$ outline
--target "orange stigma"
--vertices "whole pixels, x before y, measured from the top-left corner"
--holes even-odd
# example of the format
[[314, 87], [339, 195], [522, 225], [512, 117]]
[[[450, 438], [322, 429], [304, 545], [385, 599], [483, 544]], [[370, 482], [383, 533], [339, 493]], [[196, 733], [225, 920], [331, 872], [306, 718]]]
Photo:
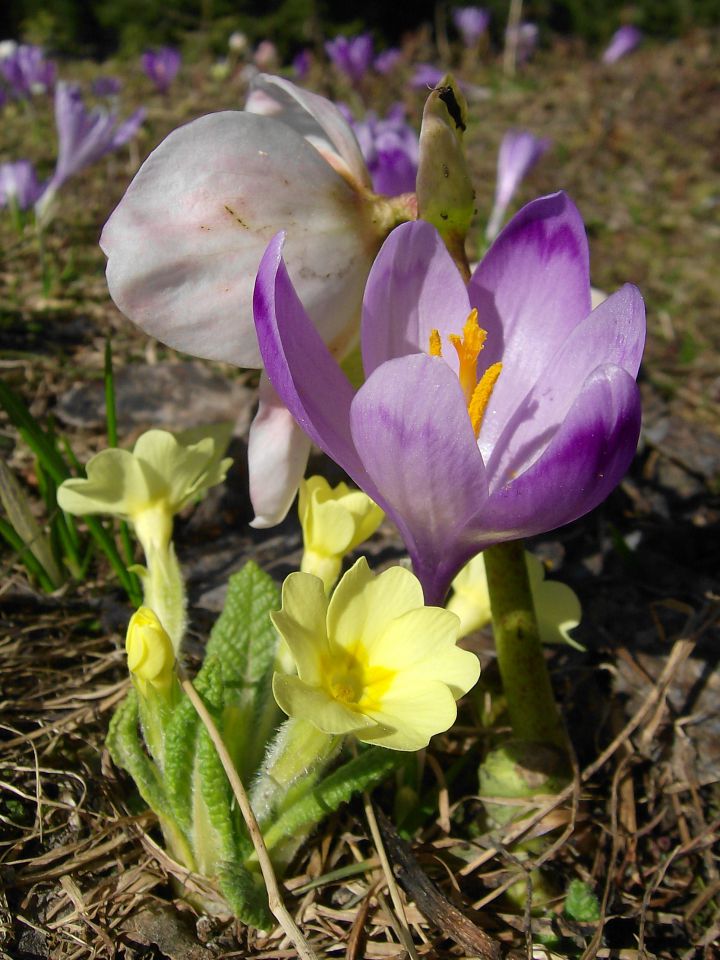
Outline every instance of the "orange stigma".
[[[459, 364], [458, 377], [464, 395], [476, 439], [479, 435], [483, 418], [493, 390], [502, 369], [502, 363], [498, 362], [491, 365], [483, 374], [478, 382], [477, 359], [484, 346], [488, 332], [478, 325], [478, 310], [473, 307], [463, 327], [462, 335], [450, 334], [448, 339], [457, 352]], [[429, 356], [442, 357], [442, 348], [440, 335], [438, 329], [432, 329], [429, 338]]]

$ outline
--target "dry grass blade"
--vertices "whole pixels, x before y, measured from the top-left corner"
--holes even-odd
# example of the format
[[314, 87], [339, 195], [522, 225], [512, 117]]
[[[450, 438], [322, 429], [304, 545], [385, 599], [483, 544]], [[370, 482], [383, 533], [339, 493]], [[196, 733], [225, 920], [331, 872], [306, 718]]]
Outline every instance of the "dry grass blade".
[[180, 674], [181, 684], [212, 740], [227, 776], [251, 837], [268, 893], [269, 908], [294, 946], [301, 960], [318, 960], [317, 956], [306, 941], [284, 903], [277, 879], [258, 824], [243, 785], [211, 716], [190, 680]]

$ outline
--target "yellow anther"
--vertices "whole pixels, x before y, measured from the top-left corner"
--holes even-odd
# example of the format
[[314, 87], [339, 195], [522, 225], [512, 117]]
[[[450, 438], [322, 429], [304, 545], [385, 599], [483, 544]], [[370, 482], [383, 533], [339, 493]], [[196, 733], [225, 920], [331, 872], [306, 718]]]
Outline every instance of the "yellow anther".
[[498, 362], [491, 365], [485, 372], [473, 391], [468, 407], [468, 411], [476, 438], [478, 438], [483, 418], [493, 390], [502, 369], [502, 363]]
[[469, 404], [477, 383], [477, 358], [484, 345], [488, 333], [478, 325], [478, 314], [477, 309], [472, 309], [464, 325], [462, 335], [450, 334], [448, 338], [457, 352], [459, 363], [458, 377], [468, 404]]
[[432, 356], [438, 357], [442, 356], [442, 351], [441, 338], [439, 332], [436, 328], [433, 328], [430, 333], [429, 340], [429, 355]]

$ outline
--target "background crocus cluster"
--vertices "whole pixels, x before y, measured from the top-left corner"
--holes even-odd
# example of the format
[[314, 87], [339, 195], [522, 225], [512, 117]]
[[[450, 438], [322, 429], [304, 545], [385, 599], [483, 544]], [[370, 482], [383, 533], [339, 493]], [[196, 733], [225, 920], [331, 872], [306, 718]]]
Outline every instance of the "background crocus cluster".
[[34, 205], [40, 197], [44, 189], [44, 185], [39, 182], [34, 166], [30, 161], [22, 160], [14, 162], [9, 162], [0, 165], [0, 208], [14, 206], [21, 210], [26, 210]]
[[550, 141], [546, 138], [539, 138], [530, 132], [523, 130], [508, 130], [504, 136], [498, 154], [496, 188], [493, 208], [486, 227], [486, 238], [492, 241], [498, 234], [512, 198], [521, 182], [550, 146]]
[[325, 49], [328, 56], [335, 67], [353, 83], [357, 83], [361, 81], [369, 69], [373, 61], [374, 50], [372, 37], [367, 33], [352, 37], [339, 36], [325, 43]]
[[26, 44], [19, 44], [8, 55], [0, 59], [0, 74], [11, 95], [17, 99], [21, 99], [48, 92], [53, 89], [57, 74], [57, 67], [54, 61], [46, 59], [44, 51], [38, 46]]
[[99, 107], [89, 110], [85, 107], [80, 89], [75, 85], [60, 82], [56, 87], [55, 98], [55, 117], [58, 139], [58, 156], [55, 169], [37, 205], [37, 213], [42, 219], [47, 214], [53, 199], [60, 187], [72, 177], [107, 154], [123, 145], [135, 136], [145, 116], [145, 110], [141, 107], [123, 122], [119, 123], [116, 114]]
[[457, 7], [452, 10], [452, 20], [465, 46], [470, 47], [474, 46], [483, 34], [487, 31], [490, 21], [490, 12], [484, 8], [472, 7]]
[[179, 71], [181, 63], [181, 55], [177, 49], [168, 46], [156, 49], [143, 52], [141, 59], [141, 64], [145, 73], [152, 82], [158, 92], [166, 93]]
[[384, 118], [380, 118], [375, 111], [368, 111], [362, 120], [355, 120], [347, 107], [341, 108], [357, 139], [372, 179], [373, 188], [377, 193], [393, 196], [414, 191], [419, 159], [419, 141], [416, 131], [407, 123], [404, 106], [399, 102], [391, 106]]
[[613, 64], [636, 49], [642, 41], [642, 34], [640, 30], [632, 25], [624, 25], [617, 30], [613, 36], [608, 46], [602, 54], [602, 62], [606, 64]]

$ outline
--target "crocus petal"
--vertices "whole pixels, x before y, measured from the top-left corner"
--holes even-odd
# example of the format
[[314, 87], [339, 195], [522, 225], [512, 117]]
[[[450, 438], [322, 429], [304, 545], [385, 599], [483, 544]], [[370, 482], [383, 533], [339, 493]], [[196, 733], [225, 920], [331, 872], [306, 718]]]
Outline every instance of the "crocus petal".
[[273, 388], [264, 372], [260, 378], [258, 410], [250, 428], [248, 440], [248, 465], [250, 497], [255, 513], [251, 526], [258, 528], [270, 527], [284, 519], [293, 501], [306, 468], [311, 446], [310, 440], [300, 428]]
[[628, 372], [616, 366], [606, 365], [600, 367], [590, 376], [561, 426], [543, 454], [530, 469], [491, 496], [483, 510], [469, 521], [468, 532], [475, 530], [481, 547], [496, 542], [530, 536], [553, 529], [570, 522], [587, 513], [604, 500], [621, 479], [634, 455], [640, 430], [640, 397], [637, 385]]
[[[372, 188], [371, 180], [356, 138], [352, 130], [336, 105], [325, 98], [297, 86], [277, 76], [262, 74], [254, 78], [246, 106], [247, 111], [268, 114], [267, 98], [273, 100], [278, 107], [270, 114], [279, 119], [309, 141], [340, 172], [343, 166], [355, 182], [366, 188]], [[261, 99], [257, 98], [256, 94], [265, 95], [265, 106]]]
[[[645, 312], [643, 299], [636, 287], [627, 284], [606, 300], [575, 328], [542, 372], [538, 380], [510, 416], [501, 435], [495, 443], [487, 465], [492, 489], [496, 489], [510, 477], [523, 473], [540, 455], [563, 421], [587, 379], [598, 365], [598, 358], [623, 368], [635, 379], [638, 373], [645, 340]], [[517, 379], [514, 370], [507, 364], [502, 374]], [[480, 447], [485, 448], [484, 430], [480, 437]]]
[[333, 642], [351, 651], [357, 644], [358, 635], [362, 636], [364, 648], [371, 650], [382, 635], [390, 621], [401, 616], [409, 611], [423, 607], [423, 595], [419, 582], [409, 571], [399, 567], [393, 567], [376, 576], [370, 570], [365, 558], [361, 557], [344, 576], [335, 591], [328, 607], [327, 628]]
[[322, 680], [321, 659], [330, 655], [326, 629], [327, 601], [322, 581], [317, 577], [304, 573], [292, 573], [284, 581], [282, 591], [282, 610], [270, 614], [273, 624], [287, 643], [297, 666], [299, 677], [310, 683], [318, 683]]
[[317, 150], [291, 128], [272, 119], [243, 112], [224, 112], [203, 117], [172, 132], [145, 162], [102, 232], [101, 245], [109, 258], [107, 277], [111, 294], [119, 308], [145, 330], [171, 346], [194, 355], [252, 367], [261, 365], [251, 314], [253, 278], [265, 246], [280, 225], [288, 224], [287, 253], [291, 270], [297, 273], [306, 306], [326, 341], [342, 349], [358, 315], [364, 281], [374, 253], [371, 227], [352, 187], [323, 160]]
[[376, 727], [376, 722], [362, 713], [355, 711], [329, 696], [324, 689], [309, 685], [297, 677], [277, 674], [273, 678], [273, 693], [280, 708], [289, 716], [311, 718], [313, 725], [328, 734], [342, 735]]
[[342, 467], [365, 492], [382, 507], [383, 501], [375, 485], [367, 474], [351, 440], [349, 420], [353, 389], [309, 319], [292, 285], [282, 258], [284, 235], [279, 233], [269, 244], [258, 271], [254, 296], [254, 313], [263, 364], [276, 391], [307, 435]]
[[[433, 577], [444, 582], [448, 571], [453, 574], [468, 557], [462, 531], [465, 519], [480, 509], [488, 494], [484, 464], [476, 443], [462, 391], [457, 377], [441, 358], [417, 354], [389, 361], [376, 369], [359, 391], [352, 405], [350, 419], [353, 440], [371, 481], [382, 492], [386, 511], [398, 526], [411, 556], [416, 574], [428, 586], [428, 571], [435, 571]], [[443, 598], [425, 594], [426, 603], [441, 602]]]
[[[400, 225], [386, 239], [371, 269], [363, 301], [361, 332], [364, 370], [367, 378], [382, 362], [411, 353], [428, 352], [430, 331], [437, 328], [443, 339], [449, 333], [459, 333], [471, 307], [466, 287], [439, 234], [432, 225], [421, 220]], [[446, 358], [453, 370], [457, 370], [457, 358], [454, 350], [449, 349]]]
[[486, 366], [501, 360], [504, 368], [496, 385], [483, 422], [481, 448], [485, 455], [490, 451], [519, 401], [536, 381], [571, 332], [590, 312], [589, 255], [583, 222], [575, 206], [563, 192], [529, 202], [506, 226], [474, 273], [469, 286], [470, 302], [478, 309], [480, 326], [489, 332], [480, 361]]

